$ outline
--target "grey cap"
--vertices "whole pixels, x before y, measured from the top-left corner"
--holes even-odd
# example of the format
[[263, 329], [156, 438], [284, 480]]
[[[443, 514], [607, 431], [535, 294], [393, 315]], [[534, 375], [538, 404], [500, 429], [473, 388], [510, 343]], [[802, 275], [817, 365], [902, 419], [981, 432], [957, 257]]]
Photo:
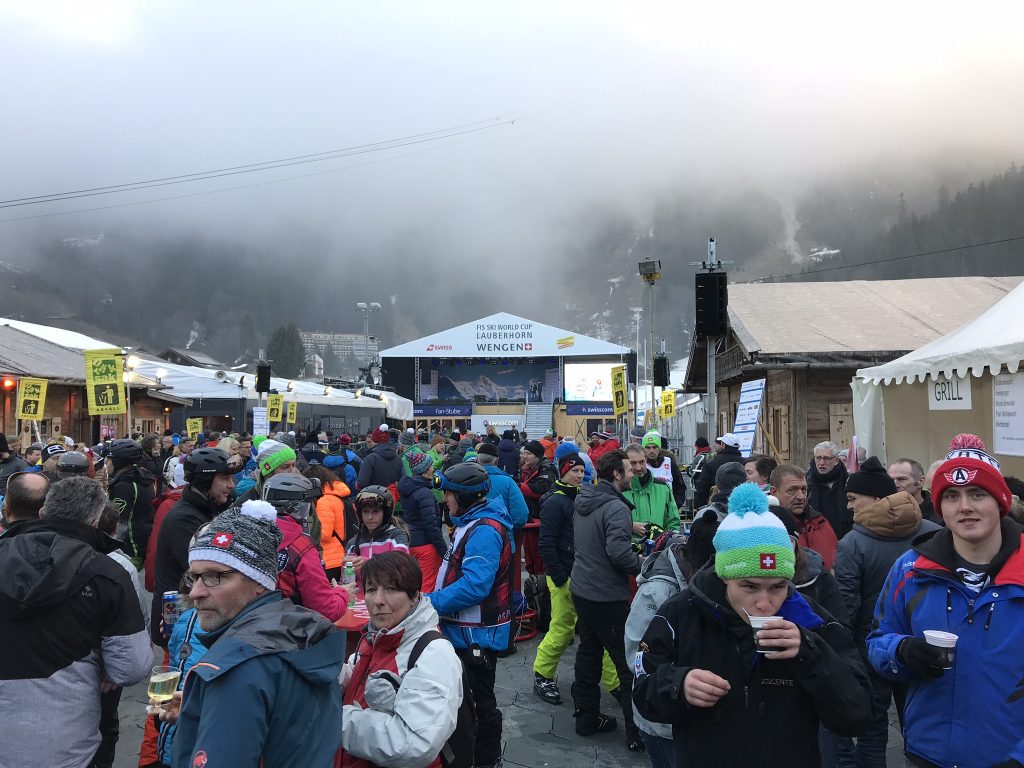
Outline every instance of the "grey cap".
[[736, 487], [746, 482], [747, 478], [745, 469], [743, 465], [737, 462], [728, 462], [719, 467], [716, 473], [715, 482], [719, 493], [729, 493]]

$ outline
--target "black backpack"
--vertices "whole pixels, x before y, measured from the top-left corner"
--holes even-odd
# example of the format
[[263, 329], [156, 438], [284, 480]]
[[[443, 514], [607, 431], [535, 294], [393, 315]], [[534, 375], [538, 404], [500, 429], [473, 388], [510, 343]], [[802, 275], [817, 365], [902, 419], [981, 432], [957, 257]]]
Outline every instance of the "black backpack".
[[[464, 668], [462, 668], [462, 703], [458, 710], [455, 730], [446, 742], [439, 755], [443, 768], [471, 768], [474, 762], [476, 723], [476, 715], [475, 704]], [[413, 668], [422, 652], [430, 642], [444, 637], [438, 630], [431, 630], [424, 633], [417, 641], [410, 654], [408, 668]]]

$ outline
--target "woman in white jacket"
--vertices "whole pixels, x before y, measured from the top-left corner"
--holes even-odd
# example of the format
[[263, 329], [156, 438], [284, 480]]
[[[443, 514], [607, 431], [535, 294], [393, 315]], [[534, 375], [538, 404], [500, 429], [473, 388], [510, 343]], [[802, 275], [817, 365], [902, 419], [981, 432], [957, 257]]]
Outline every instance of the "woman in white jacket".
[[[438, 755], [454, 732], [462, 699], [462, 665], [450, 642], [437, 633], [438, 615], [428, 600], [422, 599], [419, 591], [422, 577], [417, 560], [406, 552], [394, 551], [376, 555], [363, 566], [361, 577], [370, 621], [357, 649], [344, 666], [340, 681], [343, 689], [342, 768], [425, 768], [442, 765]], [[410, 668], [410, 659], [417, 646], [420, 654]]]

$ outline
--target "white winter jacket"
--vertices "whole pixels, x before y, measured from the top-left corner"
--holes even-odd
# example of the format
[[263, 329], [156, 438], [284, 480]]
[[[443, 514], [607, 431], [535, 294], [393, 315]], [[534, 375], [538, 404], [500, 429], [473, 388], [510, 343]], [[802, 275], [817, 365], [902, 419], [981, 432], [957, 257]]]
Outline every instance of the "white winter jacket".
[[[378, 630], [371, 623], [343, 670], [341, 680], [343, 688], [342, 768], [424, 768], [439, 763], [437, 756], [455, 729], [458, 710], [462, 702], [462, 664], [450, 642], [443, 638], [435, 639], [424, 648], [414, 668], [408, 669], [409, 657], [417, 641], [426, 631], [438, 629], [438, 615], [428, 600], [420, 598], [408, 616], [392, 630]], [[396, 692], [393, 679], [401, 680]]]

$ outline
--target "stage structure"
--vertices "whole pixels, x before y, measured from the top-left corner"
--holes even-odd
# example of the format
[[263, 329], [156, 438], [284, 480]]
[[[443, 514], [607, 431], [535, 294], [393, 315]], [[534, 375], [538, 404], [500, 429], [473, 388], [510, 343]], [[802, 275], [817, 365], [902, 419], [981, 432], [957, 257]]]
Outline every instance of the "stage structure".
[[550, 427], [561, 433], [577, 435], [589, 428], [602, 429], [612, 424], [611, 367], [626, 363], [635, 382], [636, 355], [626, 347], [503, 312], [452, 328], [380, 352], [385, 384], [414, 402], [414, 424], [432, 431], [471, 428], [482, 433], [491, 424], [499, 434], [509, 428], [527, 432], [530, 437], [539, 437]]

